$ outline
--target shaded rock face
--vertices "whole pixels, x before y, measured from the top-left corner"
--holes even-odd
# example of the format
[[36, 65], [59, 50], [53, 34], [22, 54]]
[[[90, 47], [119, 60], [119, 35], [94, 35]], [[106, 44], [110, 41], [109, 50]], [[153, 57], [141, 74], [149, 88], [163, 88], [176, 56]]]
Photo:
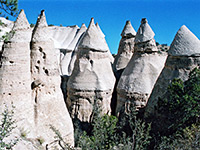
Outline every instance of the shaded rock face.
[[193, 69], [198, 66], [200, 66], [200, 44], [199, 40], [186, 26], [182, 26], [178, 31], [172, 43], [168, 52], [169, 54], [168, 58], [167, 58], [165, 66], [160, 75], [155, 85], [153, 90], [146, 107], [145, 110], [145, 116], [147, 117], [152, 114], [155, 115], [154, 113], [156, 113], [154, 109], [155, 106], [157, 106], [158, 98], [163, 98], [167, 96], [167, 88], [174, 78], [179, 78], [185, 81], [188, 79], [189, 72]]
[[23, 10], [22, 10], [19, 15], [15, 23], [14, 24], [14, 28], [15, 34], [8, 42], [4, 43], [2, 53], [0, 56], [0, 110], [3, 111], [5, 104], [11, 109], [12, 102], [15, 107], [14, 111], [15, 113], [14, 119], [16, 119], [18, 128], [16, 132], [19, 136], [21, 131], [29, 131], [28, 138], [32, 138], [34, 135], [33, 128], [34, 130], [34, 107], [33, 102], [31, 99], [31, 83], [30, 60], [30, 46], [31, 34], [32, 32]]
[[112, 92], [114, 87], [115, 79], [107, 52], [109, 50], [106, 42], [104, 38], [100, 34], [94, 23], [94, 20], [92, 19], [88, 28], [85, 34], [81, 40], [78, 46], [78, 53], [73, 72], [69, 79], [68, 84], [68, 95], [67, 102], [70, 113], [72, 118], [76, 118], [82, 122], [90, 123], [93, 114], [94, 104], [97, 104], [101, 109], [101, 114], [110, 114], [111, 110], [110, 105]]
[[134, 42], [136, 33], [132, 26], [130, 21], [127, 21], [125, 26], [121, 34], [122, 38], [121, 38], [118, 50], [118, 52], [115, 58], [113, 66], [113, 69], [116, 75], [118, 81], [121, 75], [121, 74], [127, 65], [131, 58], [133, 54], [134, 50]]
[[35, 131], [37, 138], [43, 139], [45, 144], [50, 143], [55, 140], [54, 138], [54, 134], [49, 127], [49, 125], [52, 125], [59, 130], [64, 137], [64, 140], [73, 146], [74, 139], [73, 134], [73, 127], [72, 122], [67, 109], [64, 102], [62, 93], [60, 87], [60, 79], [56, 53], [55, 52], [53, 40], [49, 38], [49, 28], [47, 27], [46, 18], [43, 10], [37, 21], [35, 28], [34, 27], [31, 43], [31, 64], [32, 82], [31, 86], [32, 90], [32, 100], [35, 104], [34, 105], [34, 111]]
[[161, 54], [157, 52], [156, 44], [154, 38], [154, 34], [152, 30], [148, 24], [146, 19], [142, 19], [141, 23], [140, 28], [139, 28], [135, 38], [135, 43], [134, 54], [131, 59], [121, 76], [121, 77], [117, 86], [117, 104], [116, 111], [117, 115], [126, 110], [124, 110], [130, 103], [135, 104], [136, 108], [140, 108], [145, 106], [147, 102], [156, 81], [158, 77], [164, 66], [165, 61], [167, 56], [166, 53]]

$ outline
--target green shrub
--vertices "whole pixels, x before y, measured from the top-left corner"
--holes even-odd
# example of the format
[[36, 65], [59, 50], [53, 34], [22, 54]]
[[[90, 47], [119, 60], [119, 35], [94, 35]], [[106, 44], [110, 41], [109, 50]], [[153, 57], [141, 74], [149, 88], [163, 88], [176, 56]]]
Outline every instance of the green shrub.
[[5, 110], [4, 110], [1, 115], [2, 119], [1, 117], [0, 132], [0, 149], [10, 149], [16, 145], [19, 139], [16, 138], [12, 140], [8, 141], [5, 139], [7, 138], [11, 135], [12, 131], [16, 128], [16, 121], [13, 119], [14, 111], [13, 112], [14, 107], [13, 105], [13, 109], [11, 111], [9, 111], [7, 106], [5, 106]]

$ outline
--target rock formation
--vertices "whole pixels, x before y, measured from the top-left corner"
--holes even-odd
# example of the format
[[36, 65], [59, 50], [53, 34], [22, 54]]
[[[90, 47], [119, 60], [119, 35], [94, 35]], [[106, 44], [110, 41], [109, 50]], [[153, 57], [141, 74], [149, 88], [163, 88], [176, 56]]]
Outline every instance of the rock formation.
[[146, 18], [142, 19], [141, 24], [137, 32], [135, 39], [135, 43], [134, 54], [131, 59], [121, 76], [121, 77], [117, 86], [117, 94], [118, 92], [117, 100], [117, 104], [116, 113], [119, 114], [121, 110], [123, 112], [126, 106], [130, 103], [135, 104], [136, 108], [140, 108], [145, 106], [157, 79], [164, 66], [164, 65], [166, 58], [166, 54], [162, 54], [158, 53], [158, 52], [154, 38], [154, 33], [151, 28], [147, 22]]
[[107, 113], [108, 115], [111, 112], [110, 105], [112, 93], [114, 87], [115, 79], [107, 52], [109, 49], [105, 40], [99, 33], [99, 31], [96, 27], [94, 23], [94, 19], [92, 18], [89, 26], [83, 37], [78, 45], [78, 53], [73, 72], [69, 79], [68, 84], [68, 96], [67, 101], [69, 110], [72, 118], [78, 118], [82, 122], [90, 122], [93, 112], [93, 105], [96, 104], [101, 107], [101, 113], [103, 114]]
[[[99, 34], [104, 40], [105, 38], [105, 36], [100, 27], [98, 23], [96, 23], [96, 26], [99, 32]], [[107, 52], [107, 53], [111, 63], [115, 62], [114, 61], [114, 59], [109, 49]]]
[[194, 68], [198, 66], [200, 66], [200, 42], [198, 38], [184, 25], [178, 30], [178, 31], [172, 43], [168, 52], [168, 58], [167, 58], [165, 66], [156, 83], [153, 90], [146, 107], [145, 110], [145, 116], [149, 116], [150, 114], [154, 114], [154, 108], [157, 104], [158, 98], [164, 98], [166, 95], [167, 88], [168, 86], [174, 78], [179, 78], [183, 80], [184, 81], [188, 79], [189, 72]]
[[114, 73], [118, 81], [121, 75], [121, 74], [126, 67], [132, 56], [134, 51], [134, 42], [136, 33], [133, 27], [132, 26], [130, 21], [127, 21], [121, 34], [121, 38], [118, 50], [118, 52], [115, 58], [113, 66]]
[[13, 36], [9, 41], [4, 43], [1, 55], [0, 56], [0, 111], [4, 110], [5, 103], [10, 109], [13, 102], [14, 110], [15, 114], [14, 115], [14, 119], [16, 119], [18, 128], [17, 129], [17, 133], [19, 136], [22, 130], [30, 133], [27, 136], [27, 138], [32, 138], [34, 135], [33, 129], [34, 129], [34, 104], [31, 98], [31, 83], [30, 60], [30, 43], [32, 31], [23, 10], [22, 10], [19, 15], [16, 21], [12, 30], [16, 33]]
[[34, 118], [36, 130], [35, 129], [36, 137], [44, 140], [44, 144], [51, 143], [54, 139], [54, 133], [50, 130], [49, 125], [51, 124], [60, 131], [65, 141], [72, 145], [73, 145], [73, 127], [72, 122], [67, 109], [64, 102], [62, 93], [60, 87], [60, 79], [56, 53], [55, 52], [54, 44], [53, 40], [49, 37], [49, 28], [48, 28], [44, 11], [42, 11], [37, 21], [35, 28], [34, 27], [31, 43], [31, 64], [32, 82], [31, 86], [32, 90], [32, 100], [35, 104], [34, 109], [35, 116]]

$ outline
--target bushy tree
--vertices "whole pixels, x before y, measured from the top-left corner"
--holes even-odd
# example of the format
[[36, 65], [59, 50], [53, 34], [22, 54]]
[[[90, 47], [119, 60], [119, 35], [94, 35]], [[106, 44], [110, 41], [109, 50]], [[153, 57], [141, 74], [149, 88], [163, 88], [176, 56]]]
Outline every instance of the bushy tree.
[[168, 98], [164, 99], [160, 99], [158, 102], [158, 112], [159, 114], [163, 114], [167, 117], [164, 118], [166, 123], [168, 123], [167, 125], [168, 130], [170, 134], [177, 131], [177, 130], [181, 130], [191, 125], [192, 124], [199, 122], [200, 116], [200, 69], [195, 68], [195, 69], [190, 72], [188, 80], [187, 79], [184, 83], [181, 79], [174, 79], [168, 89]]
[[0, 11], [1, 9], [0, 14], [0, 16], [8, 18], [8, 16], [11, 16], [16, 17], [18, 14], [18, 0], [0, 0]]

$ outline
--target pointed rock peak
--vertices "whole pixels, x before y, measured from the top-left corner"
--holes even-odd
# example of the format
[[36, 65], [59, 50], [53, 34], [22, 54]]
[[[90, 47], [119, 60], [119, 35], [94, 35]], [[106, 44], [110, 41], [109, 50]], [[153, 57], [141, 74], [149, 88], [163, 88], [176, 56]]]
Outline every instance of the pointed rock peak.
[[155, 34], [148, 23], [147, 19], [145, 18], [144, 17], [141, 21], [141, 24], [137, 32], [135, 40], [135, 43], [141, 42], [145, 42], [150, 40], [154, 38]]
[[106, 44], [105, 38], [102, 38], [102, 35], [100, 35], [99, 31], [94, 23], [94, 18], [91, 18], [90, 24], [84, 35], [79, 44], [78, 48], [81, 49], [90, 49], [98, 51], [104, 51], [104, 52], [109, 50], [107, 43]]
[[128, 20], [127, 22], [126, 20], [126, 25], [125, 25], [123, 30], [121, 34], [122, 37], [128, 37], [126, 36], [131, 37], [135, 37], [136, 33], [134, 29], [131, 24], [130, 20]]
[[46, 19], [45, 13], [44, 10], [42, 10], [40, 15], [39, 16], [37, 20], [36, 27], [47, 27], [48, 25]]
[[177, 32], [168, 52], [170, 55], [175, 56], [184, 56], [199, 55], [200, 53], [200, 42], [198, 38], [184, 25], [183, 25]]
[[92, 27], [90, 26], [95, 26], [94, 20], [93, 16], [90, 21], [90, 23], [88, 27], [88, 29]]
[[96, 26], [98, 30], [100, 35], [104, 38], [105, 38], [105, 36], [100, 27], [98, 23], [96, 23]]
[[15, 21], [14, 25], [13, 30], [17, 30], [26, 29], [30, 28], [30, 25], [27, 19], [23, 9], [22, 9], [19, 14], [16, 21]]
[[81, 26], [80, 30], [83, 29], [87, 29], [86, 25], [83, 23]]

